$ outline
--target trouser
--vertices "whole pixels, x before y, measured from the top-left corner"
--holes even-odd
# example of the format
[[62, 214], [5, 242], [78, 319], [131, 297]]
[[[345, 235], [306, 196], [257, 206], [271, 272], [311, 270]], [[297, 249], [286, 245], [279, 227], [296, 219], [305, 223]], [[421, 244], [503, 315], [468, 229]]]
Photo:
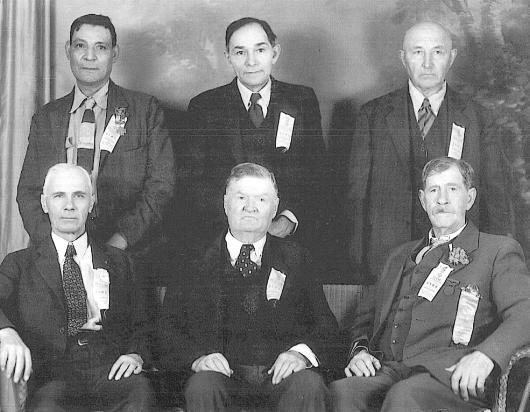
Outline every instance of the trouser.
[[268, 407], [278, 411], [293, 412], [323, 412], [329, 410], [329, 402], [328, 391], [320, 374], [312, 369], [303, 370], [292, 374], [278, 384], [272, 385], [271, 376], [267, 374], [268, 368], [263, 366], [234, 367], [234, 374], [229, 378], [221, 373], [210, 371], [201, 371], [191, 376], [186, 385], [185, 391], [186, 411], [191, 412], [208, 412], [236, 410], [236, 406], [247, 407], [251, 406]]
[[382, 365], [374, 377], [359, 377], [355, 376], [331, 382], [330, 389], [334, 412], [374, 411], [389, 412], [412, 412], [443, 411], [474, 412], [478, 409], [486, 407], [484, 400], [473, 398], [466, 402], [452, 392], [450, 388], [430, 375], [424, 368], [411, 369], [395, 361]]
[[78, 411], [97, 408], [107, 411], [126, 411], [135, 412], [152, 410], [153, 396], [149, 381], [143, 374], [133, 375], [127, 378], [123, 377], [119, 380], [109, 380], [108, 376], [112, 366], [119, 356], [119, 350], [106, 342], [100, 340], [97, 333], [81, 333], [77, 336], [68, 338], [66, 351], [64, 359], [58, 365], [50, 365], [49, 369], [40, 371], [38, 375], [31, 378], [28, 384], [28, 410], [41, 412]]

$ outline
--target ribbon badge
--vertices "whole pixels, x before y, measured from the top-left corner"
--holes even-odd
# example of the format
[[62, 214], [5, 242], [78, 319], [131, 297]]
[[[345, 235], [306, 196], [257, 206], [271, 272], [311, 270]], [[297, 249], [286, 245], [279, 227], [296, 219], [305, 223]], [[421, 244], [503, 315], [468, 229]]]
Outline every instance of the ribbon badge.
[[121, 136], [125, 134], [126, 134], [125, 124], [126, 124], [128, 116], [127, 109], [126, 107], [115, 107], [114, 111], [115, 123], [115, 129], [117, 133]]

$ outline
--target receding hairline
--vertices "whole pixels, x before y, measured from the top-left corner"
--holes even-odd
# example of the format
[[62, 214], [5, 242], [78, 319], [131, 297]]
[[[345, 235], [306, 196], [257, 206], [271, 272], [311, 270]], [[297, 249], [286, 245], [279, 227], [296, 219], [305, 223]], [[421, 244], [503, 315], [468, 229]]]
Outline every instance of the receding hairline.
[[92, 184], [90, 178], [90, 176], [86, 170], [79, 166], [69, 164], [61, 163], [53, 166], [49, 169], [45, 177], [44, 183], [42, 189], [42, 193], [44, 196], [48, 196], [51, 194], [49, 190], [50, 182], [52, 179], [59, 175], [64, 174], [68, 175], [77, 172], [82, 177], [84, 182], [86, 186], [87, 194], [92, 195]]
[[422, 22], [414, 25], [408, 29], [405, 33], [403, 38], [402, 49], [405, 50], [406, 48], [407, 42], [409, 42], [412, 35], [421, 30], [429, 29], [433, 29], [437, 31], [441, 34], [441, 38], [443, 42], [449, 50], [453, 48], [451, 34], [445, 27], [438, 23], [434, 22]]
[[269, 182], [272, 189], [272, 193], [273, 193], [275, 197], [278, 197], [278, 192], [277, 188], [275, 184], [271, 178], [267, 176], [263, 176], [253, 175], [246, 174], [241, 176], [229, 178], [227, 184], [225, 188], [225, 194], [228, 194], [233, 184], [245, 179], [246, 178], [250, 178], [257, 179]]

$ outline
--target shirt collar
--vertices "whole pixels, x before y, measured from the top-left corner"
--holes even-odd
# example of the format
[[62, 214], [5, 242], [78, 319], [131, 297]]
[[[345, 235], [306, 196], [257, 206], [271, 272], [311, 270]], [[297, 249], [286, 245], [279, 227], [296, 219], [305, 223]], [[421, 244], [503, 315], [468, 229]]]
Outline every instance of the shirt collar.
[[455, 238], [464, 230], [467, 225], [467, 223], [465, 223], [461, 228], [456, 231], [452, 233], [447, 235], [443, 235], [438, 238], [435, 237], [434, 234], [432, 227], [429, 232], [429, 244], [430, 244], [432, 240], [436, 239], [444, 242], [445, 243], [449, 242]]
[[[271, 93], [271, 88], [272, 82], [270, 78], [269, 78], [268, 82], [263, 88], [259, 90], [261, 97], [258, 101], [264, 111], [268, 106], [270, 101]], [[244, 85], [237, 78], [237, 84], [244, 106], [248, 110], [250, 103], [250, 98], [253, 92]]]
[[[58, 254], [59, 261], [63, 263], [65, 256], [67, 247], [70, 242], [62, 238], [56, 234], [52, 232], [51, 236]], [[86, 231], [85, 233], [72, 242], [76, 250], [76, 255], [81, 259], [85, 254], [87, 250], [88, 246], [88, 239]]]
[[[107, 106], [107, 99], [109, 84], [108, 80], [105, 85], [98, 90], [95, 94], [91, 96], [95, 101], [96, 105], [101, 109], [106, 110]], [[74, 87], [74, 98], [72, 106], [70, 112], [70, 114], [74, 113], [84, 102], [87, 97], [81, 91], [76, 83]]]
[[[441, 105], [444, 99], [446, 93], [447, 85], [445, 80], [441, 89], [441, 90], [428, 97], [433, 113], [437, 116]], [[425, 97], [414, 85], [410, 79], [408, 80], [409, 92], [411, 98], [416, 116], [422, 104]]]
[[[228, 251], [230, 255], [231, 264], [235, 264], [236, 260], [239, 255], [243, 243], [235, 238], [230, 232], [229, 229], [225, 237]], [[263, 252], [264, 246], [266, 242], [266, 235], [257, 241], [253, 243], [255, 256], [257, 259], [257, 261], [253, 261], [259, 265], [261, 264], [261, 259]], [[252, 259], [252, 253], [251, 256]]]

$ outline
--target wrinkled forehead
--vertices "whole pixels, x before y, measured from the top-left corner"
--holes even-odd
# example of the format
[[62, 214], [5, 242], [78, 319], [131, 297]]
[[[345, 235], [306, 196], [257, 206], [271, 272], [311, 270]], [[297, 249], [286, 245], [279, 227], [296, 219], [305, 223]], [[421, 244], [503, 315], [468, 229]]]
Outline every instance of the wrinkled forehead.
[[423, 23], [414, 26], [406, 32], [403, 41], [403, 49], [428, 46], [433, 47], [443, 47], [447, 49], [452, 49], [452, 40], [450, 34], [440, 25], [433, 23]]
[[91, 193], [91, 182], [87, 179], [85, 175], [74, 169], [69, 170], [62, 170], [56, 171], [49, 176], [49, 181], [47, 186], [45, 195], [60, 192], [68, 193], [81, 192], [89, 194]]
[[235, 193], [242, 193], [252, 195], [256, 195], [265, 194], [273, 196], [277, 195], [275, 188], [271, 179], [267, 177], [255, 176], [243, 176], [239, 178], [232, 179], [229, 183], [226, 189], [226, 194]]

